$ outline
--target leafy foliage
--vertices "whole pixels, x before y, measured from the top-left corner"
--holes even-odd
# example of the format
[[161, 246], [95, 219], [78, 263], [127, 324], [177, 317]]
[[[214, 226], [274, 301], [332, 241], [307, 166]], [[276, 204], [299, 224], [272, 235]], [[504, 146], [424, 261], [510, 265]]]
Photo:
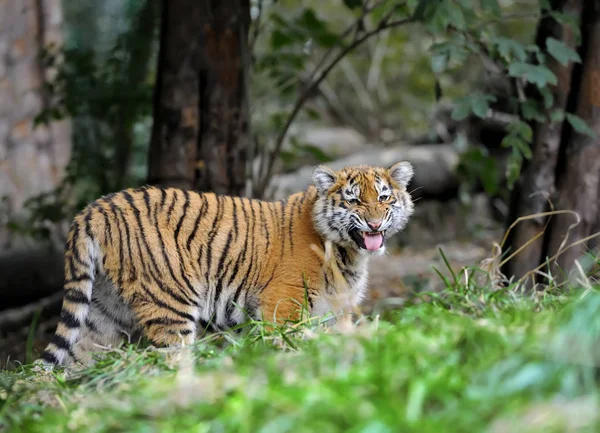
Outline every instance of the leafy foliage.
[[[577, 52], [556, 38], [548, 37], [541, 46], [530, 43], [525, 39], [520, 40], [511, 35], [502, 33], [502, 25], [512, 6], [501, 7], [497, 1], [481, 1], [478, 8], [472, 1], [435, 0], [418, 2], [416, 15], [432, 32], [436, 41], [431, 47], [433, 70], [438, 77], [455, 69], [468, 67], [473, 58], [480, 59], [483, 70], [488, 76], [488, 90], [470, 91], [468, 95], [458, 98], [452, 114], [453, 119], [461, 121], [472, 115], [485, 119], [493, 110], [494, 106], [508, 99], [508, 104], [520, 119], [508, 128], [506, 136], [501, 145], [511, 150], [506, 169], [506, 178], [510, 189], [520, 175], [523, 161], [532, 157], [533, 129], [536, 123], [563, 121], [563, 113], [554, 108], [554, 86], [559, 84], [556, 76], [548, 66], [551, 58], [564, 67], [572, 62], [579, 63], [581, 59]], [[579, 37], [578, 23], [576, 18], [555, 10], [543, 1], [531, 10], [531, 18], [538, 20], [542, 15], [566, 26]], [[483, 175], [482, 161], [472, 158], [480, 158], [482, 153], [466, 152], [463, 156], [465, 171], [471, 165], [477, 176]], [[592, 131], [583, 120], [571, 113], [566, 113], [566, 119], [578, 133], [593, 135]], [[489, 88], [489, 82], [506, 80], [510, 79], [511, 93], [498, 95], [496, 90]], [[489, 175], [487, 180], [481, 178], [488, 192], [499, 189], [489, 187]], [[484, 164], [487, 168], [492, 169], [491, 164]], [[496, 180], [500, 177], [492, 175]]]
[[[7, 225], [10, 230], [40, 240], [62, 243], [65, 229], [59, 225], [69, 220], [86, 204], [104, 194], [142, 183], [146, 176], [146, 158], [152, 110], [153, 79], [151, 66], [156, 47], [157, 8], [155, 2], [143, 0], [128, 0], [120, 5], [125, 30], [113, 36], [104, 50], [91, 43], [83, 43], [77, 33], [62, 46], [49, 45], [42, 53], [42, 60], [45, 66], [55, 68], [54, 78], [45, 83], [45, 93], [50, 104], [36, 117], [36, 125], [66, 118], [72, 119], [73, 139], [72, 155], [65, 178], [55, 190], [30, 198], [25, 205], [26, 219], [16, 214]], [[71, 27], [77, 27], [78, 23], [70, 22]]]

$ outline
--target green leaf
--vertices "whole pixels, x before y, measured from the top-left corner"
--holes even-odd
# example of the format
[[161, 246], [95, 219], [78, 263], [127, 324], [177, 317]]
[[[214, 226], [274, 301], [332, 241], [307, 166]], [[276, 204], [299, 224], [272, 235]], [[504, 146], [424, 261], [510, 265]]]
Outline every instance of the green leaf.
[[502, 37], [497, 37], [493, 39], [493, 41], [497, 47], [499, 54], [507, 60], [511, 60], [514, 55], [514, 58], [521, 62], [525, 61], [527, 57], [527, 53], [525, 47], [521, 43], [516, 40], [508, 38]]
[[523, 121], [519, 120], [508, 126], [509, 134], [514, 135], [521, 137], [524, 141], [530, 142], [533, 137], [533, 133], [532, 129], [529, 124]]
[[520, 151], [515, 147], [514, 147], [507, 161], [506, 170], [506, 174], [508, 187], [512, 190], [514, 186], [520, 175], [522, 164], [522, 156]]
[[520, 77], [527, 81], [537, 85], [540, 88], [544, 87], [548, 84], [557, 85], [557, 78], [548, 68], [542, 65], [534, 65], [526, 63], [518, 62], [510, 65], [509, 70], [509, 75], [515, 77]]
[[480, 173], [480, 177], [484, 188], [487, 194], [491, 196], [497, 194], [499, 185], [498, 167], [495, 159], [491, 157], [486, 157], [483, 161], [483, 165], [482, 169]]
[[521, 103], [521, 110], [523, 118], [527, 120], [534, 120], [538, 122], [545, 122], [546, 118], [543, 111], [540, 108], [537, 102], [533, 100], [529, 99]]
[[436, 11], [442, 0], [420, 0], [418, 4], [415, 9], [413, 16], [414, 21], [428, 21], [432, 18]]
[[474, 114], [479, 117], [483, 118], [487, 117], [487, 113], [489, 109], [489, 102], [495, 102], [496, 98], [492, 95], [479, 94], [471, 95], [471, 107]]
[[525, 158], [529, 160], [532, 156], [532, 152], [529, 143], [519, 138], [517, 140], [519, 150]]
[[561, 65], [566, 66], [571, 62], [581, 63], [581, 59], [578, 53], [561, 41], [551, 37], [546, 38], [546, 46], [547, 50]]
[[469, 98], [462, 98], [458, 100], [456, 105], [453, 110], [451, 115], [452, 119], [457, 121], [461, 121], [468, 117], [471, 111], [471, 104]]
[[435, 74], [439, 74], [445, 71], [448, 64], [448, 55], [447, 53], [443, 53], [441, 54], [433, 55], [431, 59], [431, 66], [432, 70]]
[[592, 138], [596, 138], [596, 134], [594, 130], [590, 128], [590, 126], [581, 118], [575, 115], [570, 113], [566, 113], [566, 118], [576, 132], [580, 134], [586, 135]]
[[321, 46], [325, 48], [329, 48], [335, 45], [338, 40], [338, 35], [329, 31], [327, 27], [327, 23], [318, 17], [313, 9], [306, 8], [295, 23], [305, 31], [306, 36], [312, 38]]
[[275, 29], [271, 35], [271, 48], [276, 50], [286, 46], [293, 45], [297, 40], [293, 37], [292, 37], [291, 33], [285, 33], [279, 29]]
[[[468, 57], [470, 53], [465, 47], [465, 41], [461, 34], [445, 42], [437, 43], [431, 45], [430, 49], [434, 56], [447, 56], [446, 65], [446, 69], [452, 65], [462, 65], [463, 63]], [[432, 68], [434, 66], [432, 62]], [[442, 61], [438, 59], [437, 61]]]
[[486, 94], [476, 93], [475, 94], [458, 99], [452, 113], [452, 119], [459, 121], [465, 119], [472, 112], [477, 116], [481, 118], [485, 118], [489, 109], [489, 103], [497, 101], [495, 96]]
[[445, 14], [449, 20], [449, 24], [451, 24], [458, 29], [461, 30], [466, 28], [466, 22], [464, 14], [461, 8], [457, 5], [449, 1], [443, 2], [443, 7], [440, 8], [439, 13]]
[[502, 139], [501, 143], [501, 147], [515, 149], [513, 148], [518, 148], [517, 137], [514, 133], [509, 133]]
[[350, 9], [354, 9], [359, 8], [362, 6], [362, 1], [360, 0], [343, 0], [344, 5], [348, 8]]
[[484, 11], [488, 11], [492, 12], [495, 16], [500, 16], [501, 14], [501, 9], [499, 4], [497, 0], [481, 0], [481, 6]]

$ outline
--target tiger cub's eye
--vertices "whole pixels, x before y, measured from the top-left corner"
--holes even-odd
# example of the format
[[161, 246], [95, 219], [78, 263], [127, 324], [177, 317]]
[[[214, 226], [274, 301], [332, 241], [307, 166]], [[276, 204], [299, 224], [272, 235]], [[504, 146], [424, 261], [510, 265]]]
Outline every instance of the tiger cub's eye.
[[385, 202], [389, 200], [390, 196], [386, 194], [382, 194], [384, 195], [379, 196], [379, 201], [381, 202]]

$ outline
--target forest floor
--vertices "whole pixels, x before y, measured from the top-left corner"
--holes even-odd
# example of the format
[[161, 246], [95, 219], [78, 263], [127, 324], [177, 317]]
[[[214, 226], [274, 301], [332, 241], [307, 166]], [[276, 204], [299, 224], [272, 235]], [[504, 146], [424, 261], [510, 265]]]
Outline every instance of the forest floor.
[[[159, 350], [149, 347], [132, 345], [110, 352], [92, 368], [68, 374], [63, 371], [39, 372], [28, 366], [0, 373], [0, 430], [8, 433], [85, 431], [94, 432], [313, 432], [317, 431], [382, 433], [402, 431], [429, 432], [591, 432], [600, 430], [600, 387], [598, 381], [600, 329], [600, 290], [585, 280], [568, 291], [554, 286], [528, 296], [512, 287], [500, 288], [478, 283], [476, 278], [448, 278], [441, 291], [429, 293], [430, 285], [352, 326], [325, 327], [308, 323], [268, 330], [258, 322], [241, 335], [222, 334], [205, 338], [182, 350]], [[410, 260], [405, 250], [403, 264], [387, 257], [372, 277], [375, 283], [384, 266], [409, 268], [411, 276], [429, 272]], [[448, 261], [464, 259], [447, 251], [445, 255]], [[403, 286], [399, 282], [392, 292], [400, 295]]]

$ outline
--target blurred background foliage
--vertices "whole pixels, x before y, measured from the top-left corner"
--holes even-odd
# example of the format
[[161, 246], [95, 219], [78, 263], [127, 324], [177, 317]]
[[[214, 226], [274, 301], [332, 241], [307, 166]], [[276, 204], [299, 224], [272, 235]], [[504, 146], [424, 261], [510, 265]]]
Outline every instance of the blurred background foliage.
[[[548, 86], [556, 83], [556, 78], [546, 66], [548, 58], [535, 41], [537, 23], [544, 14], [553, 14], [556, 21], [567, 22], [573, 18], [550, 10], [547, 0], [478, 0], [383, 1], [333, 0], [328, 1], [252, 0], [250, 42], [252, 65], [250, 87], [251, 125], [256, 144], [255, 158], [278, 158], [279, 170], [292, 170], [295, 159], [308, 157], [314, 162], [330, 161], [330, 155], [311, 143], [303, 142], [298, 133], [314, 125], [351, 126], [375, 145], [384, 147], [398, 143], [430, 143], [451, 142], [460, 152], [461, 199], [467, 204], [472, 190], [482, 186], [489, 195], [508, 202], [511, 187], [519, 175], [523, 161], [531, 157], [532, 122], [565, 115], [559, 111], [549, 112], [553, 98]], [[29, 219], [10, 223], [11, 228], [39, 238], [52, 238], [47, 222], [62, 222], [85, 204], [103, 194], [145, 182], [159, 39], [160, 3], [148, 0], [82, 0], [78, 2], [64, 2], [66, 41], [63, 47], [46, 47], [45, 62], [58, 65], [58, 74], [46, 84], [53, 104], [38, 116], [38, 123], [54, 118], [70, 117], [74, 123], [72, 159], [64, 182], [55, 191], [28, 200]], [[453, 134], [440, 133], [435, 120], [445, 108], [454, 123], [471, 117], [490, 118], [496, 111], [512, 116], [502, 142], [504, 160], [457, 129]], [[547, 52], [559, 62], [579, 61], [577, 53], [555, 39], [546, 41]], [[576, 130], [591, 133], [582, 120], [570, 114], [567, 119]], [[361, 43], [355, 43], [369, 32], [373, 33]], [[280, 148], [277, 143], [285, 141], [292, 145]], [[324, 70], [324, 78], [315, 85]]]

